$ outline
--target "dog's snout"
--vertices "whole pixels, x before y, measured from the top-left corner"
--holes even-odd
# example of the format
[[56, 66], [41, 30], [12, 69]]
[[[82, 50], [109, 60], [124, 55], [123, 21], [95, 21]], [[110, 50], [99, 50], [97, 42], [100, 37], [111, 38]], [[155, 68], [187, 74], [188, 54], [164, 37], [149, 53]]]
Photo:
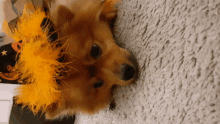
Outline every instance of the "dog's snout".
[[132, 66], [127, 64], [123, 64], [122, 66], [121, 64], [121, 79], [125, 81], [127, 81], [133, 78], [135, 74], [135, 70], [133, 66], [132, 68]]
[[138, 64], [136, 59], [134, 55], [130, 52], [130, 55], [128, 56], [128, 60], [132, 63], [128, 64], [123, 64], [119, 67], [121, 67], [121, 74], [120, 72], [121, 76], [121, 80], [127, 81], [132, 79], [136, 79], [138, 77], [138, 73], [139, 69], [138, 68]]

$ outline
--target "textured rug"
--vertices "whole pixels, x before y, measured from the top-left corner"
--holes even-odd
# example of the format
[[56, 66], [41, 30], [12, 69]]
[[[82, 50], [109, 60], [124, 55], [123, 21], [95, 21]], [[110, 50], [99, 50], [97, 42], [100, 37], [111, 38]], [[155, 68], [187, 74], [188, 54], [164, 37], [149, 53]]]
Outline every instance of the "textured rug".
[[116, 39], [121, 45], [134, 53], [137, 58], [140, 65], [140, 77], [136, 84], [131, 85], [127, 87], [118, 87], [115, 93], [114, 97], [116, 101], [116, 109], [113, 111], [106, 109], [95, 115], [89, 116], [78, 114], [76, 117], [76, 124], [220, 124], [220, 0], [124, 0], [118, 7], [119, 11], [115, 26], [115, 35]]

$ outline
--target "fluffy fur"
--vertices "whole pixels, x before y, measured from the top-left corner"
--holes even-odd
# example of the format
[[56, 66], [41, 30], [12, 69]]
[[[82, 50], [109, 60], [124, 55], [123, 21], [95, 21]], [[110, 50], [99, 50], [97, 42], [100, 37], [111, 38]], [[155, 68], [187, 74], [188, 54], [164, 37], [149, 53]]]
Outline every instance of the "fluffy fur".
[[[29, 8], [33, 8], [28, 3], [24, 8], [23, 15], [19, 19], [17, 23], [17, 27], [13, 33], [7, 33], [17, 42], [22, 40], [22, 48], [20, 54], [19, 60], [16, 64], [14, 70], [18, 72], [20, 76], [20, 80], [22, 80], [22, 84], [26, 84], [21, 86], [17, 89], [16, 104], [23, 104], [23, 107], [28, 106], [35, 114], [43, 110], [47, 107], [53, 103], [57, 103], [60, 98], [61, 94], [58, 89], [58, 85], [55, 78], [59, 78], [58, 74], [60, 69], [65, 65], [57, 61], [60, 56], [60, 52], [61, 48], [55, 48], [56, 43], [51, 43], [48, 39], [48, 33], [49, 27], [45, 27], [43, 31], [41, 25], [42, 21], [46, 16], [44, 12], [40, 9], [34, 10]], [[8, 30], [6, 30], [7, 26], [5, 29], [6, 32], [11, 32]]]

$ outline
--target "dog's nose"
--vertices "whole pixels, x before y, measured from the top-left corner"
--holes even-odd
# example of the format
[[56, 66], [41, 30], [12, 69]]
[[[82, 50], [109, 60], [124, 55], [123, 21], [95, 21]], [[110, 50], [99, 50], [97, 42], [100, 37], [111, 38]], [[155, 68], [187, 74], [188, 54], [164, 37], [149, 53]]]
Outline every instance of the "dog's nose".
[[125, 81], [127, 81], [133, 78], [135, 74], [135, 70], [133, 66], [132, 68], [132, 66], [127, 64], [123, 64], [122, 66], [121, 64], [121, 79]]

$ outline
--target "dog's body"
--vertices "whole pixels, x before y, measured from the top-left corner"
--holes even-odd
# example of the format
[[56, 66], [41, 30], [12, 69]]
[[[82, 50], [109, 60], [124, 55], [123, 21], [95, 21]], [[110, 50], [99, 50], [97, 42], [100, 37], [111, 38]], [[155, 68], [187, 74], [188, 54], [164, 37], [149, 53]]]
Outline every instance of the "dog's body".
[[135, 81], [137, 67], [131, 60], [131, 56], [129, 52], [119, 47], [114, 41], [109, 22], [116, 17], [117, 11], [108, 0], [104, 2], [100, 0], [46, 0], [48, 6], [49, 4], [49, 17], [52, 22], [62, 44], [68, 44], [64, 51], [66, 54], [64, 62], [68, 63], [67, 68], [71, 70], [68, 76], [61, 80], [64, 82], [59, 85], [59, 89], [62, 95], [58, 105], [54, 103], [49, 107], [47, 108], [45, 113], [46, 119], [55, 119], [73, 115], [77, 112], [87, 113], [92, 114], [106, 107], [112, 100], [112, 88], [116, 85], [126, 85]]

